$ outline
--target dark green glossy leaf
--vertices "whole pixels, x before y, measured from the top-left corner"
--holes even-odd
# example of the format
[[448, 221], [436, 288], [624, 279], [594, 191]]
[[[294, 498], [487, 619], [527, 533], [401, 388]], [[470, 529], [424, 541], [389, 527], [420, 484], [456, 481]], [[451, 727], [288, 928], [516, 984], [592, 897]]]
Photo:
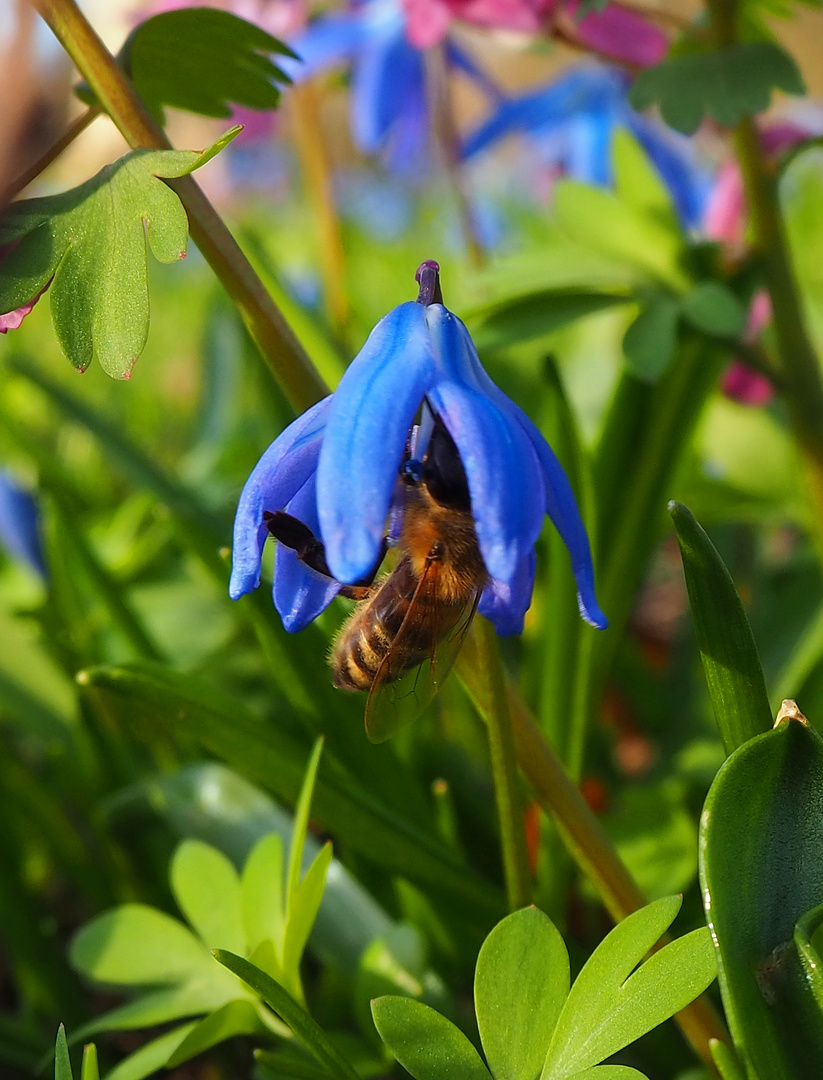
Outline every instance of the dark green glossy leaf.
[[162, 12], [148, 19], [134, 29], [123, 46], [119, 59], [131, 74], [134, 85], [143, 100], [160, 122], [164, 122], [164, 105], [211, 117], [224, 118], [231, 116], [231, 105], [242, 105], [252, 109], [267, 110], [277, 107], [280, 95], [277, 83], [291, 82], [271, 59], [270, 53], [295, 56], [284, 44], [261, 28], [227, 11], [202, 7]]
[[700, 872], [707, 917], [717, 945], [722, 996], [729, 1025], [742, 1058], [762, 1080], [809, 1080], [819, 1077], [823, 1051], [823, 1016], [793, 946], [796, 924], [819, 902], [823, 892], [823, 742], [816, 732], [800, 720], [789, 720], [747, 742], [728, 758], [710, 789], [702, 815], [700, 839]]
[[310, 1015], [297, 1004], [287, 991], [270, 977], [243, 958], [222, 950], [216, 950], [214, 955], [217, 960], [241, 979], [259, 995], [290, 1028], [303, 1045], [311, 1052], [318, 1061], [340, 1080], [359, 1080], [356, 1072]]
[[803, 79], [793, 59], [777, 43], [759, 41], [716, 50], [675, 57], [640, 73], [630, 91], [630, 102], [639, 110], [657, 102], [664, 120], [677, 130], [690, 134], [696, 130], [705, 114], [723, 126], [733, 127], [744, 118], [761, 112], [768, 108], [773, 90], [780, 89], [792, 94], [805, 94]]
[[490, 1074], [475, 1048], [463, 1033], [449, 1020], [427, 1005], [407, 997], [385, 996], [372, 1001], [372, 1016], [380, 1037], [401, 1065], [417, 1080], [491, 1080]]
[[744, 332], [747, 320], [747, 311], [731, 290], [720, 281], [705, 281], [695, 286], [681, 301], [680, 309], [682, 316], [696, 328], [708, 334], [723, 337], [737, 337]]
[[686, 507], [673, 501], [669, 506], [678, 538], [697, 639], [716, 720], [725, 749], [729, 754], [748, 739], [770, 728], [772, 724], [770, 705], [755, 643], [744, 608], [730, 575], [711, 541]]
[[487, 1062], [496, 1080], [534, 1080], [541, 1070], [558, 1017], [569, 990], [570, 980], [568, 955], [561, 935], [545, 914], [533, 906], [513, 913], [497, 925], [486, 938], [478, 956], [475, 975], [474, 996], [478, 1028]]
[[794, 934], [794, 942], [809, 986], [817, 1001], [819, 1007], [823, 1010], [823, 903], [804, 915], [797, 923]]
[[481, 351], [504, 347], [539, 337], [586, 316], [627, 302], [631, 299], [628, 295], [581, 289], [546, 289], [497, 304], [488, 309], [477, 312], [471, 322], [473, 340]]
[[597, 1064], [637, 1039], [693, 1001], [715, 978], [717, 970], [711, 939], [705, 927], [667, 944], [638, 967], [643, 958], [671, 924], [680, 907], [681, 897], [665, 897], [633, 913], [616, 926], [592, 954], [574, 983], [559, 1018], [540, 1080], [562, 1080]]
[[654, 383], [659, 379], [669, 366], [673, 358], [677, 340], [677, 327], [679, 315], [679, 303], [674, 297], [659, 295], [650, 300], [627, 329], [623, 339], [623, 351], [628, 369], [638, 378], [645, 382]]
[[52, 316], [57, 337], [68, 359], [83, 372], [96, 354], [104, 370], [113, 377], [128, 378], [148, 336], [149, 316], [147, 241], [156, 259], [169, 264], [186, 255], [188, 223], [181, 201], [163, 179], [184, 176], [207, 162], [241, 130], [235, 127], [206, 151], [133, 150], [85, 183], [65, 193], [13, 203], [0, 224], [0, 245], [19, 241], [0, 264], [0, 310], [10, 311], [28, 301], [51, 281], [50, 295]]

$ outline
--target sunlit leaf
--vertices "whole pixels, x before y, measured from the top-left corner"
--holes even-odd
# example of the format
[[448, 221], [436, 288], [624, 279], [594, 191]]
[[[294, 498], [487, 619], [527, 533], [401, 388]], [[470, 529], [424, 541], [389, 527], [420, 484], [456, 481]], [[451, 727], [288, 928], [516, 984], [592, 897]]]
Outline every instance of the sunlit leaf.
[[58, 1029], [55, 1047], [55, 1055], [54, 1076], [55, 1080], [73, 1080], [73, 1076], [69, 1054], [66, 1034], [64, 1026], [61, 1024]]
[[227, 1003], [203, 1019], [190, 1031], [173, 1052], [166, 1063], [166, 1068], [174, 1068], [193, 1057], [230, 1038], [241, 1035], [265, 1034], [266, 1029], [254, 1004], [250, 1000], [239, 999]]
[[262, 836], [254, 846], [244, 864], [241, 879], [241, 902], [244, 928], [250, 949], [254, 949], [263, 941], [279, 942], [282, 938], [284, 914], [283, 907], [283, 841], [276, 832]]
[[133, 150], [80, 186], [64, 193], [13, 203], [0, 224], [0, 244], [17, 243], [0, 263], [0, 311], [14, 310], [53, 280], [50, 290], [52, 318], [58, 339], [69, 360], [83, 372], [96, 354], [106, 373], [119, 378], [128, 377], [145, 344], [149, 325], [147, 243], [157, 260], [170, 264], [186, 255], [188, 223], [181, 201], [163, 179], [184, 176], [207, 162], [240, 131], [235, 127], [202, 154], [195, 151]]
[[414, 999], [395, 996], [385, 996], [372, 1001], [372, 1013], [375, 1025], [383, 1041], [401, 1065], [417, 1080], [491, 1080], [489, 1071], [483, 1063], [477, 1051], [464, 1034], [450, 1021], [432, 1008]]
[[478, 956], [474, 987], [475, 1008], [480, 1036], [487, 1062], [496, 1080], [534, 1080], [541, 1070], [558, 1017], [569, 990], [569, 959], [563, 939], [548, 917], [533, 907], [514, 912], [496, 926], [485, 940]]
[[223, 947], [244, 953], [246, 945], [241, 913], [240, 880], [232, 863], [216, 848], [197, 840], [186, 840], [175, 850], [170, 869], [170, 880], [175, 899], [186, 919], [208, 948]]

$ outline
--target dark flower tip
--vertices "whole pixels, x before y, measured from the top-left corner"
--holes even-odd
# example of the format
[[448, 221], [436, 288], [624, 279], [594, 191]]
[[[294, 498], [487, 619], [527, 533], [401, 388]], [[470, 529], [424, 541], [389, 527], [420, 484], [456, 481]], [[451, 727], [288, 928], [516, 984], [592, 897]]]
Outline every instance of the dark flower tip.
[[415, 279], [420, 285], [417, 302], [425, 307], [434, 303], [443, 304], [443, 299], [440, 285], [439, 274], [440, 268], [438, 263], [434, 260], [426, 260], [418, 268], [415, 275]]

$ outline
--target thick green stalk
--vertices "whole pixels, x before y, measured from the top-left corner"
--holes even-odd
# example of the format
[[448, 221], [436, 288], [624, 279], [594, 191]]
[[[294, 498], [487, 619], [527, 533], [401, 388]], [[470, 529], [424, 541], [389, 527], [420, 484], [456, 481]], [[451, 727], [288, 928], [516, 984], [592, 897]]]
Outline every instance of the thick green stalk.
[[525, 836], [522, 800], [519, 789], [516, 754], [504, 673], [495, 632], [490, 622], [479, 615], [475, 621], [472, 631], [475, 649], [475, 670], [480, 693], [485, 704], [483, 715], [487, 723], [491, 762], [501, 839], [508, 906], [513, 911], [528, 905], [531, 898], [531, 880]]
[[[823, 545], [823, 385], [819, 360], [806, 328], [806, 321], [779, 201], [777, 168], [766, 158], [754, 118], [746, 117], [734, 131], [734, 144], [742, 174], [750, 214], [753, 245], [759, 257], [772, 305], [777, 355], [785, 382], [786, 397], [796, 438], [804, 455], [815, 513], [818, 542]], [[716, 43], [724, 49], [740, 43], [737, 0], [706, 0]]]
[[[302, 411], [327, 393], [327, 388], [226, 226], [193, 178], [188, 176], [168, 182], [177, 193], [187, 212], [192, 238], [235, 303], [270, 368], [296, 411]], [[33, 4], [50, 27], [114, 123], [132, 148], [169, 149], [171, 143], [139, 98], [126, 77], [73, 0], [32, 0]]]

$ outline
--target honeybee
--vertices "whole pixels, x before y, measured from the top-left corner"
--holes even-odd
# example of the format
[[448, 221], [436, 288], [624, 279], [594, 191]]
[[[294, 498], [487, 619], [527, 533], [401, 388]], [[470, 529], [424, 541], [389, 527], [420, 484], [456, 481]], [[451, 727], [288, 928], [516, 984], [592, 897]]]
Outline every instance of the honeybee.
[[[366, 730], [371, 739], [380, 742], [416, 718], [440, 688], [451, 667], [475, 613], [488, 576], [478, 545], [465, 473], [454, 442], [440, 419], [436, 418], [423, 463], [407, 458], [400, 473], [405, 483], [405, 498], [395, 568], [382, 579], [341, 587], [341, 594], [360, 602], [336, 637], [330, 659], [334, 685], [345, 690], [368, 691], [365, 715]], [[331, 577], [322, 542], [301, 522], [282, 511], [263, 515], [269, 530], [276, 539], [295, 550], [299, 558], [316, 571]]]

